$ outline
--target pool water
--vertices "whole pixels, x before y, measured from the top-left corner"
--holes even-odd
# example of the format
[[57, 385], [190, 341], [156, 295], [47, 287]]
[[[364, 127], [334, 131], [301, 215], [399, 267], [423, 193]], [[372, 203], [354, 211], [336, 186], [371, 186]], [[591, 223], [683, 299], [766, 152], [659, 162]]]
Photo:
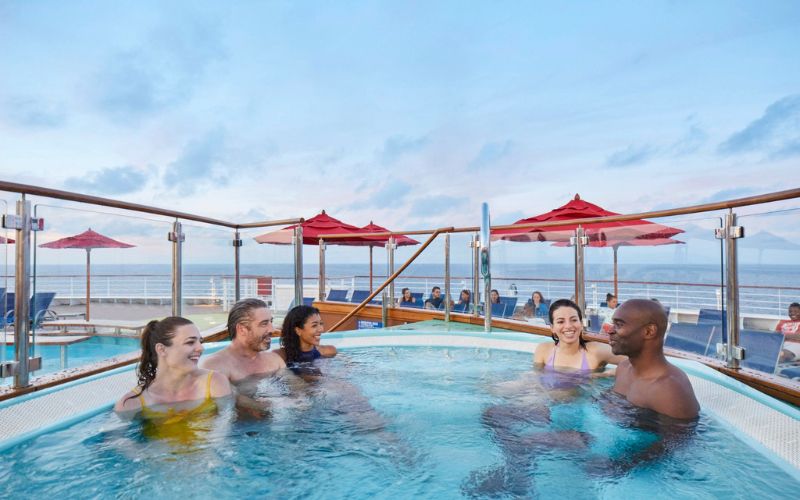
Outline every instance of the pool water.
[[[65, 346], [67, 353], [66, 366], [62, 366], [61, 355], [61, 346], [53, 345], [35, 345], [33, 356], [42, 356], [42, 369], [32, 372], [34, 376], [50, 373], [66, 368], [72, 368], [81, 366], [135, 351], [140, 348], [140, 340], [136, 338], [120, 337], [94, 336], [84, 341]], [[5, 346], [5, 360], [14, 360], [14, 346]]]
[[[152, 497], [239, 498], [244, 496], [294, 498], [458, 498], [469, 497], [674, 498], [794, 498], [800, 482], [734, 436], [710, 415], [702, 414], [696, 425], [669, 428], [685, 439], [665, 440], [646, 425], [633, 424], [632, 416], [639, 414], [607, 395], [611, 380], [596, 380], [568, 391], [543, 393], [530, 371], [531, 354], [478, 348], [382, 347], [341, 350], [336, 358], [316, 362], [323, 377], [302, 374], [258, 382], [254, 399], [271, 404], [266, 416], [225, 406], [207, 431], [198, 432], [192, 441], [149, 437], [140, 421], [122, 421], [110, 412], [7, 449], [0, 464], [0, 493], [22, 498], [50, 495], [62, 498], [107, 497]], [[670, 442], [667, 451], [626, 466], [626, 459], [653, 449], [659, 442]]]

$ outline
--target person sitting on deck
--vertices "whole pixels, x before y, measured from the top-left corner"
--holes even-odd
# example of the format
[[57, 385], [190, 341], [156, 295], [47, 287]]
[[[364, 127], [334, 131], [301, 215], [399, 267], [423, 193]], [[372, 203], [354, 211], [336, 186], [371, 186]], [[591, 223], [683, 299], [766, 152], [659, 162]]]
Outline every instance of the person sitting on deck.
[[[114, 410], [124, 416], [131, 416], [139, 414], [147, 420], [171, 426], [193, 418], [216, 413], [217, 407], [216, 399], [231, 395], [232, 390], [227, 377], [222, 373], [199, 368], [198, 362], [204, 349], [198, 329], [190, 320], [180, 317], [168, 317], [162, 320], [151, 320], [143, 330], [141, 340], [141, 356], [137, 370], [138, 386], [123, 396], [115, 405]], [[177, 436], [187, 433], [176, 428], [168, 432]]]
[[616, 372], [616, 378], [613, 390], [624, 397], [635, 406], [652, 410], [660, 414], [679, 419], [693, 419], [698, 416], [699, 406], [689, 379], [683, 371], [668, 362], [663, 352], [663, 344], [668, 322], [664, 309], [660, 304], [644, 299], [630, 299], [623, 304], [613, 313], [613, 324], [609, 333], [612, 352], [616, 355], [627, 355], [628, 359], [619, 363]]
[[794, 301], [788, 308], [789, 319], [781, 320], [776, 327], [776, 331], [782, 333], [785, 338], [784, 347], [780, 359], [781, 362], [791, 361], [800, 358], [800, 303]]
[[431, 291], [431, 295], [425, 302], [425, 309], [439, 309], [443, 308], [444, 300], [442, 296], [441, 289], [439, 286], [434, 286]]
[[613, 322], [612, 320], [614, 311], [618, 305], [618, 300], [617, 296], [611, 293], [607, 293], [606, 298], [606, 306], [600, 308], [598, 312], [602, 319], [602, 332], [608, 333], [612, 326]]
[[411, 305], [416, 303], [416, 298], [412, 294], [409, 288], [406, 287], [402, 289], [401, 294], [398, 305], [402, 307], [412, 307]]
[[270, 346], [272, 334], [274, 332], [272, 315], [266, 303], [259, 299], [249, 298], [238, 301], [230, 310], [227, 323], [227, 330], [232, 340], [229, 346], [222, 350], [209, 356], [202, 364], [203, 368], [214, 370], [226, 375], [232, 384], [254, 375], [265, 376], [273, 375], [286, 366], [282, 358], [275, 353], [268, 350]]
[[540, 291], [534, 291], [532, 294], [531, 299], [527, 301], [523, 308], [522, 315], [523, 318], [547, 318], [549, 313], [549, 308], [545, 301], [544, 297]]
[[472, 312], [473, 308], [472, 301], [472, 296], [470, 290], [466, 289], [462, 289], [460, 293], [459, 300], [456, 304], [456, 309], [460, 312], [468, 313]]
[[490, 292], [490, 303], [493, 304], [497, 304], [501, 303], [499, 291], [496, 289], [492, 289]]
[[302, 305], [295, 307], [288, 312], [284, 320], [281, 330], [281, 347], [276, 352], [290, 368], [298, 363], [306, 363], [322, 357], [334, 357], [337, 353], [336, 346], [320, 345], [320, 339], [325, 327], [318, 309], [314, 307]]

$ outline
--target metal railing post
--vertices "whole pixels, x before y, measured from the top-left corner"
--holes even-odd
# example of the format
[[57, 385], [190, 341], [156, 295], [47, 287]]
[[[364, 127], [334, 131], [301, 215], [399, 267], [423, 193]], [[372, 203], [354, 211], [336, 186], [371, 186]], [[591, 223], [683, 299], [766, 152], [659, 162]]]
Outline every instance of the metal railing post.
[[478, 317], [479, 315], [479, 308], [480, 300], [479, 296], [480, 276], [480, 245], [478, 233], [473, 233], [472, 241], [469, 243], [472, 249], [473, 267], [472, 300], [473, 304], [473, 316]]
[[325, 263], [325, 256], [326, 246], [324, 240], [320, 238], [319, 245], [319, 273], [318, 296], [320, 301], [325, 300], [325, 279], [326, 274]]
[[234, 294], [235, 302], [239, 301], [241, 297], [240, 272], [240, 249], [243, 243], [240, 233], [237, 229], [234, 233], [233, 248], [234, 246], [234, 278], [235, 290]]
[[584, 255], [584, 245], [588, 243], [588, 239], [585, 235], [584, 229], [579, 225], [575, 231], [575, 235], [571, 240], [575, 247], [575, 302], [581, 309], [581, 311], [585, 311], [586, 306], [585, 299]]
[[303, 305], [303, 233], [302, 226], [298, 224], [294, 229], [294, 252], [295, 274], [294, 278], [295, 286], [295, 293], [294, 302], [296, 306]]
[[718, 233], [718, 237], [725, 239], [726, 255], [726, 295], [725, 293], [727, 331], [728, 335], [726, 351], [727, 367], [731, 369], [740, 369], [740, 360], [744, 359], [746, 355], [745, 350], [739, 346], [739, 301], [738, 280], [737, 239], [744, 237], [744, 228], [736, 225], [737, 221], [736, 215], [731, 208], [725, 218], [725, 223], [722, 229], [722, 234]]
[[445, 255], [444, 270], [444, 318], [445, 322], [450, 322], [450, 307], [451, 309], [450, 300], [451, 293], [450, 286], [450, 233], [446, 233], [444, 236], [444, 251]]
[[[386, 245], [387, 253], [387, 276], [392, 276], [394, 273], [394, 261], [395, 239], [393, 235], [388, 238], [389, 239]], [[389, 286], [389, 291], [388, 295], [391, 308], [395, 306], [395, 290], [394, 281], [393, 279]]]
[[16, 214], [18, 218], [16, 232], [15, 277], [15, 310], [14, 314], [15, 360], [17, 364], [14, 376], [14, 388], [20, 388], [26, 387], [30, 384], [29, 370], [29, 344], [28, 339], [30, 328], [29, 315], [30, 275], [31, 223], [30, 212], [31, 208], [30, 204], [23, 195], [21, 200], [17, 201]]
[[491, 305], [491, 269], [490, 252], [491, 248], [490, 225], [490, 216], [488, 204], [484, 202], [482, 205], [482, 214], [480, 230], [480, 265], [481, 271], [484, 281], [484, 329], [486, 333], [491, 331], [492, 308]]
[[182, 232], [182, 226], [180, 222], [176, 220], [173, 224], [173, 231], [169, 234], [168, 238], [172, 243], [172, 316], [180, 316], [182, 312], [182, 246], [185, 236]]

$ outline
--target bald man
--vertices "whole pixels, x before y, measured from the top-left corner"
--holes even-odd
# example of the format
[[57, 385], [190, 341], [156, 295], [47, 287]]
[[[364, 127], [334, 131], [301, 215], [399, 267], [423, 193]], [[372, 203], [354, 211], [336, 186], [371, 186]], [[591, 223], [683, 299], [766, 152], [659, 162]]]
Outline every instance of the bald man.
[[667, 317], [661, 305], [655, 301], [640, 299], [630, 299], [617, 308], [613, 315], [609, 343], [615, 355], [627, 355], [629, 359], [618, 364], [614, 391], [626, 397], [629, 402], [636, 406], [653, 410], [660, 414], [679, 419], [692, 419], [698, 416], [699, 406], [692, 387], [685, 373], [667, 361], [663, 353], [663, 344], [668, 322]]

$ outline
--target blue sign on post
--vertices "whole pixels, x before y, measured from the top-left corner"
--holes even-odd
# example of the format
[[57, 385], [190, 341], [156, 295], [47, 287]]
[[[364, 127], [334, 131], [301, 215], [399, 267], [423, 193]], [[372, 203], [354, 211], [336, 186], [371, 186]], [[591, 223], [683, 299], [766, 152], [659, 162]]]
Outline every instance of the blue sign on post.
[[365, 320], [357, 320], [357, 329], [373, 329], [382, 328], [383, 326], [382, 322]]

